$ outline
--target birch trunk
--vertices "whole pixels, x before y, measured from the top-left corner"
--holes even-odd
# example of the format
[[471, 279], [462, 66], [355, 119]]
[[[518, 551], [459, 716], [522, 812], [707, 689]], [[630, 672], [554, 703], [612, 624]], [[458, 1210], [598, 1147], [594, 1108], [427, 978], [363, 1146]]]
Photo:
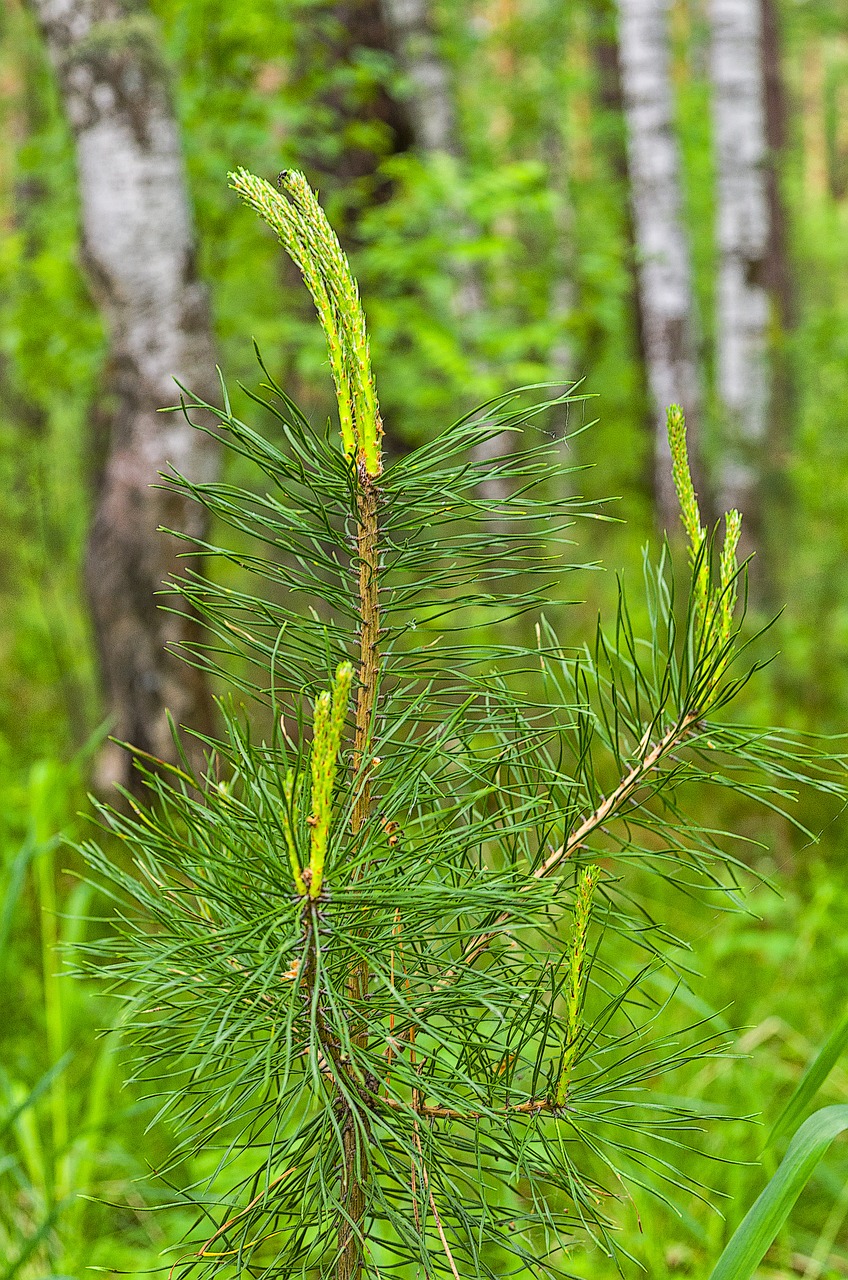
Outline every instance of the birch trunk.
[[[409, 106], [417, 146], [424, 154], [447, 153], [460, 160], [462, 152], [450, 75], [439, 51], [429, 3], [425, 0], [380, 0], [400, 64], [410, 81], [411, 91]], [[460, 326], [467, 331], [485, 306], [484, 287], [479, 273], [471, 263], [460, 262], [454, 283], [453, 309]], [[472, 454], [477, 461], [495, 461], [509, 451], [513, 438], [506, 433], [497, 435], [472, 449]], [[451, 233], [459, 240], [475, 238], [476, 230], [463, 214], [448, 210], [445, 214], [451, 223]], [[501, 499], [507, 496], [500, 481], [486, 481], [480, 485], [481, 494], [490, 499]], [[483, 366], [478, 362], [477, 372], [485, 372]]]
[[381, 0], [383, 12], [401, 64], [412, 88], [408, 105], [417, 145], [424, 153], [441, 152], [459, 155], [457, 123], [453, 93], [448, 70], [440, 54], [427, 0]]
[[768, 421], [769, 395], [767, 258], [769, 243], [768, 153], [764, 99], [761, 0], [710, 0], [712, 105], [717, 173], [717, 240], [719, 255], [716, 333], [717, 388], [727, 433], [719, 482], [722, 506], [739, 508], [756, 521], [759, 511], [759, 486]]
[[[76, 147], [82, 226], [82, 252], [90, 283], [107, 322], [110, 345], [104, 394], [96, 413], [106, 418], [109, 441], [87, 547], [86, 582], [114, 735], [166, 760], [174, 755], [165, 709], [178, 721], [206, 732], [212, 725], [206, 681], [167, 649], [198, 639], [198, 621], [164, 612], [158, 605], [183, 607], [175, 595], [156, 595], [177, 567], [181, 543], [156, 531], [160, 525], [202, 536], [205, 524], [196, 504], [152, 486], [172, 468], [198, 481], [214, 476], [217, 452], [213, 439], [191, 428], [179, 415], [156, 412], [177, 399], [175, 377], [207, 399], [215, 397], [215, 362], [206, 289], [197, 276], [194, 239], [177, 128], [152, 19], [127, 0], [29, 0], [47, 42]], [[128, 780], [128, 757], [116, 749], [102, 759], [100, 783]]]
[[666, 407], [673, 402], [682, 404], [696, 455], [701, 404], [695, 340], [694, 303], [688, 243], [683, 224], [679, 150], [675, 133], [669, 60], [668, 29], [669, 0], [618, 0], [621, 81], [626, 119], [634, 230], [638, 255], [639, 298], [649, 391], [654, 415], [654, 491], [658, 518], [667, 528], [677, 527], [678, 511], [665, 424]]
[[[613, 178], [623, 194], [631, 190], [627, 148], [620, 51], [616, 28], [616, 0], [592, 0], [589, 10], [591, 51], [595, 72], [597, 105], [607, 122], [607, 161]], [[633, 346], [636, 359], [644, 377], [648, 366], [642, 323], [638, 269], [638, 259], [632, 202], [623, 198], [623, 229], [633, 324]], [[653, 439], [654, 411], [649, 409], [647, 387], [643, 381], [639, 386], [643, 409], [641, 417], [646, 430]], [[643, 478], [646, 488], [653, 486], [653, 466], [646, 466]]]

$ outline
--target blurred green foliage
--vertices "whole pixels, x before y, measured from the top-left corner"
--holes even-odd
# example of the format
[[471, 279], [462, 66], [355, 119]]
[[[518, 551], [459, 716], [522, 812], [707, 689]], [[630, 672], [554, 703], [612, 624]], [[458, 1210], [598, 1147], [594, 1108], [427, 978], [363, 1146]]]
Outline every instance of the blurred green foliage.
[[[403, 99], [410, 86], [385, 50], [340, 50], [338, 19], [329, 0], [153, 0], [171, 66], [199, 235], [202, 271], [210, 286], [222, 363], [231, 378], [254, 382], [253, 335], [276, 377], [319, 420], [331, 407], [331, 384], [309, 303], [272, 238], [227, 188], [224, 174], [237, 163], [269, 176], [294, 163], [313, 176], [346, 241], [366, 301], [390, 449], [432, 437], [458, 402], [468, 406], [515, 383], [569, 375], [597, 396], [598, 423], [571, 443], [590, 498], [622, 496], [610, 511], [626, 523], [585, 522], [584, 556], [638, 574], [638, 548], [652, 533], [647, 489], [644, 374], [638, 362], [625, 192], [616, 164], [623, 138], [621, 119], [599, 100], [591, 43], [603, 5], [594, 0], [436, 3], [442, 50], [456, 81], [462, 155], [429, 157], [401, 150], [370, 109], [381, 92]], [[27, 13], [11, 2], [1, 12], [0, 295], [0, 897], [2, 1067], [0, 1085], [0, 1280], [82, 1275], [90, 1264], [152, 1276], [169, 1219], [142, 1213], [142, 1202], [169, 1197], [140, 1162], [138, 1133], [152, 1117], [134, 1091], [118, 1092], [111, 1041], [96, 1036], [113, 1012], [71, 974], [74, 940], [107, 926], [108, 906], [81, 887], [79, 865], [58, 838], [84, 804], [85, 746], [98, 728], [101, 709], [80, 577], [91, 489], [104, 446], [97, 396], [106, 340], [79, 266], [75, 159], [43, 51]], [[841, 0], [783, 3], [785, 71], [792, 107], [784, 172], [799, 319], [784, 345], [795, 389], [786, 458], [790, 506], [775, 567], [785, 608], [767, 642], [781, 653], [748, 713], [822, 731], [841, 731], [848, 711], [848, 156], [848, 46]], [[692, 1013], [727, 1031], [739, 1055], [657, 1085], [704, 1099], [705, 1108], [770, 1120], [845, 1007], [848, 946], [844, 823], [811, 812], [809, 824], [828, 822], [822, 843], [793, 856], [781, 825], [750, 831], [768, 845], [751, 856], [781, 892], [758, 887], [749, 900], [750, 915], [689, 918], [683, 899], [661, 906], [696, 947], [703, 973], [693, 979]], [[678, 1219], [649, 1202], [621, 1209], [628, 1246], [653, 1277], [707, 1274], [729, 1231], [765, 1181], [758, 1159], [767, 1129], [737, 1121], [704, 1129], [716, 1195], [709, 1205], [684, 1200]], [[673, 9], [675, 82], [705, 375], [710, 382], [714, 292], [714, 206], [704, 8], [697, 0], [676, 0]], [[765, 1265], [768, 1275], [844, 1276], [848, 1251], [846, 1155], [834, 1150]], [[595, 573], [562, 587], [585, 600], [571, 611], [575, 640], [590, 634], [597, 609], [614, 591], [613, 573]], [[487, 307], [464, 319], [453, 304], [456, 277], [471, 268], [480, 279]], [[821, 1101], [848, 1100], [848, 1069], [833, 1072]], [[573, 1262], [577, 1274], [606, 1277], [604, 1260], [590, 1254]], [[351, 181], [336, 177], [351, 149], [367, 173]], [[49, 949], [52, 931], [72, 946], [63, 961]], [[168, 1134], [155, 1131], [144, 1149], [167, 1151]], [[565, 275], [570, 285], [567, 308], [552, 286]], [[67, 1201], [71, 1184], [95, 1200]]]

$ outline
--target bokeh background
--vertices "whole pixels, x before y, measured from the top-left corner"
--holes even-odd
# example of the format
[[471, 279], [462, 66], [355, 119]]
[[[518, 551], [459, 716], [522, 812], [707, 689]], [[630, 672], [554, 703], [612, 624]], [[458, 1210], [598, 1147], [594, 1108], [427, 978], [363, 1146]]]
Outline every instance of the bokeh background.
[[[284, 167], [302, 167], [323, 199], [355, 267], [368, 313], [389, 451], [424, 443], [472, 406], [516, 383], [577, 381], [594, 398], [552, 415], [549, 429], [569, 438], [582, 494], [616, 519], [580, 524], [578, 558], [602, 567], [562, 585], [575, 643], [590, 636], [599, 610], [615, 597], [615, 569], [638, 581], [642, 547], [676, 535], [659, 424], [667, 401], [683, 401], [705, 506], [716, 515], [735, 502], [745, 510], [753, 622], [775, 618], [765, 646], [775, 659], [746, 694], [745, 717], [826, 734], [844, 731], [848, 702], [848, 14], [842, 0], [155, 0], [5, 0], [0, 15], [0, 280], [0, 1278], [80, 1277], [90, 1265], [152, 1277], [185, 1214], [159, 1180], [170, 1137], [138, 1090], [126, 1086], [113, 1036], [117, 1006], [74, 973], [74, 948], [110, 917], [65, 841], [84, 827], [87, 787], [106, 787], [125, 766], [103, 741], [109, 729], [153, 747], [168, 698], [199, 724], [206, 693], [165, 665], [148, 598], [163, 574], [155, 527], [180, 520], [144, 495], [164, 448], [178, 451], [188, 467], [220, 464], [198, 457], [156, 409], [176, 394], [161, 370], [206, 386], [216, 359], [231, 381], [258, 382], [253, 339], [276, 378], [314, 419], [331, 413], [331, 385], [309, 299], [275, 240], [227, 189], [226, 171], [241, 164], [271, 179]], [[798, 841], [777, 821], [763, 829], [739, 806], [721, 819], [752, 836], [750, 914], [705, 913], [676, 900], [658, 904], [693, 945], [689, 1014], [726, 1033], [734, 1054], [656, 1084], [737, 1116], [773, 1118], [848, 999], [848, 837], [843, 817], [809, 806], [802, 816], [821, 840]], [[703, 1276], [777, 1160], [758, 1162], [765, 1131], [750, 1120], [704, 1124], [706, 1199], [681, 1198], [676, 1213], [649, 1200], [619, 1208], [625, 1244], [652, 1277]], [[764, 1276], [848, 1275], [848, 1157], [837, 1148], [822, 1166], [763, 1268]], [[575, 1274], [608, 1277], [613, 1265], [594, 1252], [574, 1259]], [[848, 1101], [848, 1069], [835, 1070], [821, 1101]], [[179, 256], [180, 270], [158, 275], [161, 249]]]

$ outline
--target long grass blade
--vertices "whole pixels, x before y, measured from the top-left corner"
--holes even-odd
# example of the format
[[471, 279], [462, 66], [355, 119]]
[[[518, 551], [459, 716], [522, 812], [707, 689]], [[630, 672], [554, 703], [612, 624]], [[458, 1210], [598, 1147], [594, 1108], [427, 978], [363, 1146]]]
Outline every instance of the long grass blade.
[[833, 1140], [848, 1128], [848, 1105], [842, 1104], [821, 1109], [808, 1118], [796, 1132], [778, 1169], [739, 1226], [723, 1252], [711, 1276], [711, 1280], [748, 1280], [773, 1242], [815, 1169], [825, 1154]]
[[766, 1149], [770, 1147], [781, 1137], [795, 1128], [801, 1116], [816, 1095], [848, 1045], [848, 1009], [834, 1028], [819, 1052], [809, 1064], [798, 1084], [772, 1127], [766, 1143]]

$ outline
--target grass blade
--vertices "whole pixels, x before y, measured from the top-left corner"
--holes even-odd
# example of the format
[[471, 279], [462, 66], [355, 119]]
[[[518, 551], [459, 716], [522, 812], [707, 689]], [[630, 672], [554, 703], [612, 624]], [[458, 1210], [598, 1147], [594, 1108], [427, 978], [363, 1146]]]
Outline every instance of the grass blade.
[[802, 1077], [774, 1124], [766, 1143], [766, 1148], [772, 1146], [776, 1140], [796, 1127], [801, 1116], [819, 1090], [841, 1055], [848, 1047], [848, 1009], [833, 1030], [819, 1052], [809, 1064]]
[[848, 1128], [848, 1105], [842, 1104], [821, 1109], [808, 1118], [796, 1132], [778, 1169], [739, 1226], [723, 1252], [711, 1276], [711, 1280], [749, 1280], [784, 1223], [804, 1187], [833, 1140]]

